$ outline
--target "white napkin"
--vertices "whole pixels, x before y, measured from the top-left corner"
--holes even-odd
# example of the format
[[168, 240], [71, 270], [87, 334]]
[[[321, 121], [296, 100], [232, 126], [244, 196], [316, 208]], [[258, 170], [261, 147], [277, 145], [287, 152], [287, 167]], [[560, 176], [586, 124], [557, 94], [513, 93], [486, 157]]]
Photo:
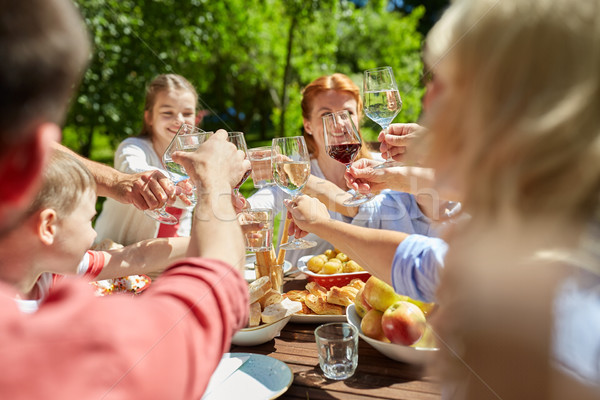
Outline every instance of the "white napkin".
[[226, 380], [246, 362], [251, 356], [233, 356], [229, 353], [225, 353], [222, 358], [216, 369], [212, 375], [202, 399], [209, 399], [210, 393]]

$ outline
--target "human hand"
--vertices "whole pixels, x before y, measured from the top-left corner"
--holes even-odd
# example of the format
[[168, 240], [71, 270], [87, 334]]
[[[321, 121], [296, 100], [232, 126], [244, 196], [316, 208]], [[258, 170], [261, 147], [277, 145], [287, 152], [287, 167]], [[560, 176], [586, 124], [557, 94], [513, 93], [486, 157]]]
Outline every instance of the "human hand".
[[383, 158], [388, 159], [392, 158], [395, 161], [403, 161], [404, 155], [411, 141], [418, 135], [415, 133], [422, 129], [422, 127], [415, 123], [401, 123], [397, 124], [392, 124], [385, 130], [381, 131], [378, 137], [378, 141], [381, 142], [380, 149]]
[[231, 195], [232, 199], [232, 202], [234, 209], [237, 214], [241, 213], [244, 209], [250, 208], [250, 205], [244, 197], [243, 195], [236, 191], [233, 191]]
[[288, 231], [289, 235], [298, 238], [305, 237], [308, 233], [313, 231], [316, 226], [330, 220], [330, 216], [326, 206], [317, 199], [305, 195], [301, 195], [294, 200], [284, 200], [284, 203], [288, 211], [287, 216], [291, 221]]
[[244, 175], [250, 168], [250, 162], [246, 160], [244, 152], [237, 150], [234, 144], [227, 141], [227, 132], [223, 130], [219, 130], [208, 139], [194, 152], [177, 152], [173, 153], [173, 161], [183, 165], [191, 180], [196, 183], [197, 187], [207, 189], [215, 186], [226, 185], [232, 188], [238, 184]]
[[131, 204], [140, 210], [155, 209], [161, 207], [168, 201], [174, 201], [175, 196], [181, 193], [181, 189], [176, 188], [170, 179], [157, 170], [132, 174], [120, 173], [118, 182], [114, 186], [114, 199], [122, 203]]
[[389, 172], [387, 168], [381, 168], [375, 169], [374, 167], [382, 163], [378, 161], [369, 159], [361, 159], [351, 164], [351, 165], [345, 172], [344, 176], [347, 186], [363, 194], [374, 193], [378, 193], [387, 188], [386, 175]]

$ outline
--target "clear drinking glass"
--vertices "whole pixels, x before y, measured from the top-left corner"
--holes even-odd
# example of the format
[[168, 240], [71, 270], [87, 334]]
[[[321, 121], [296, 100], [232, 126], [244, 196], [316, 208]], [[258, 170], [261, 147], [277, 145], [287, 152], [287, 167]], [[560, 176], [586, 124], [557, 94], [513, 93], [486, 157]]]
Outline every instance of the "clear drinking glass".
[[[243, 132], [228, 132], [228, 141], [236, 145], [237, 149], [243, 151], [247, 160], [248, 158], [248, 152], [246, 143], [245, 138]], [[240, 181], [233, 190], [236, 195], [239, 195], [239, 189], [241, 186], [247, 179], [250, 176], [251, 170], [250, 168], [244, 175]]]
[[[385, 132], [401, 109], [402, 103], [394, 76], [392, 68], [389, 66], [365, 70], [363, 83], [364, 109], [366, 115], [380, 126]], [[383, 163], [374, 168], [383, 168], [398, 165], [390, 158]]]
[[[290, 137], [274, 138], [272, 144], [271, 162], [274, 182], [279, 187], [295, 199], [300, 193], [307, 182], [310, 175], [310, 158], [304, 138], [301, 136]], [[297, 238], [282, 245], [279, 247], [287, 250], [296, 249], [306, 249], [316, 246], [316, 242], [312, 241], [308, 241], [300, 238]]]
[[[187, 178], [187, 174], [183, 173], [184, 179], [179, 179], [182, 175], [178, 172], [184, 168], [175, 163], [170, 158], [170, 153], [176, 150], [180, 136], [191, 135], [210, 134], [192, 125], [186, 124], [182, 124], [178, 131], [169, 144], [163, 155], [163, 164], [165, 168], [169, 172], [170, 178], [175, 184]], [[163, 206], [157, 209], [144, 211], [146, 215], [164, 224], [173, 225], [177, 223], [179, 219], [166, 211], [166, 202]], [[185, 151], [194, 151], [192, 150], [182, 150]]]
[[319, 356], [319, 363], [325, 377], [336, 380], [342, 380], [351, 377], [354, 373], [358, 365], [358, 340], [359, 336], [356, 328], [348, 323], [330, 323], [319, 326], [314, 332]]
[[251, 174], [255, 188], [261, 189], [262, 187], [275, 185], [272, 179], [271, 158], [271, 146], [265, 146], [249, 149], [248, 150], [248, 157], [251, 163], [252, 170]]
[[[327, 114], [322, 117], [323, 122], [325, 147], [328, 155], [337, 161], [344, 164], [348, 170], [351, 164], [355, 159], [362, 145], [362, 141], [357, 129], [348, 111], [344, 110], [333, 113]], [[352, 197], [342, 203], [347, 206], [356, 206], [371, 200], [374, 196], [370, 194], [365, 195], [357, 193]]]

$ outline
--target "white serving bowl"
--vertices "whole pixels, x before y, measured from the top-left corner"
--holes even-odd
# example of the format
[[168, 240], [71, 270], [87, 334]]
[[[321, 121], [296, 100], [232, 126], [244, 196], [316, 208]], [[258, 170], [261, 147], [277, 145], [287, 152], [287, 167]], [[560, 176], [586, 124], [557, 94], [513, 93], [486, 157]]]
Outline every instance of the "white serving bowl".
[[357, 328], [360, 337], [382, 354], [394, 360], [407, 363], [418, 364], [422, 364], [428, 361], [439, 349], [435, 348], [427, 348], [406, 346], [398, 344], [388, 343], [367, 337], [361, 330], [361, 320], [356, 312], [354, 304], [352, 304], [347, 307], [346, 312], [347, 321], [349, 323]]
[[244, 346], [253, 346], [262, 344], [267, 342], [278, 336], [283, 327], [288, 323], [291, 318], [291, 315], [288, 316], [271, 324], [265, 324], [254, 327], [242, 329], [235, 334], [232, 339], [232, 343], [235, 345]]

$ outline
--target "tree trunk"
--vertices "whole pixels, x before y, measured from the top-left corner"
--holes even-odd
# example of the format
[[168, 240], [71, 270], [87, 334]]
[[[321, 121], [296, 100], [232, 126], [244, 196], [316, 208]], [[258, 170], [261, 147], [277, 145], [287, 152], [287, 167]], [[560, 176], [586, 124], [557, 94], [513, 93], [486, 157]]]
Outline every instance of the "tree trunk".
[[86, 158], [90, 158], [92, 144], [93, 140], [94, 132], [95, 127], [93, 125], [89, 127], [89, 129], [88, 134], [81, 147], [80, 154]]
[[288, 38], [286, 60], [283, 78], [282, 92], [280, 102], [281, 107], [281, 111], [279, 125], [279, 136], [281, 137], [285, 136], [285, 117], [288, 103], [287, 94], [287, 86], [289, 78], [291, 67], [291, 59], [293, 47], [294, 35], [295, 30], [297, 23], [297, 16], [292, 16], [292, 17], [288, 34]]

